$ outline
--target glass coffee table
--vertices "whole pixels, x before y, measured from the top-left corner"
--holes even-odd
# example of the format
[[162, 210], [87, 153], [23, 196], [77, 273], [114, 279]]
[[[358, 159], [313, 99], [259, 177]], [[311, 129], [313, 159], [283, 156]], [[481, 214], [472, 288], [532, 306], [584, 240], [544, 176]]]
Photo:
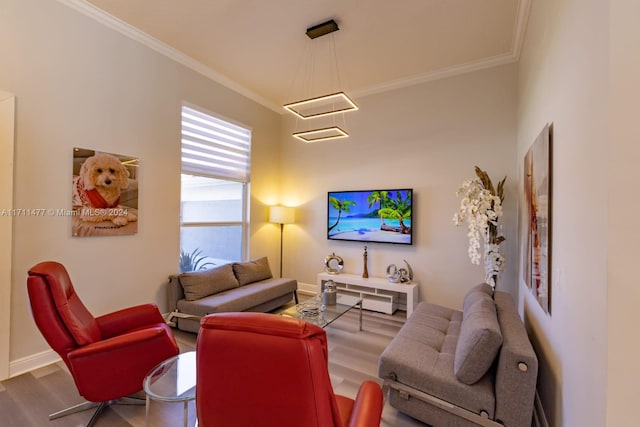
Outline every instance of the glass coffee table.
[[362, 331], [362, 298], [350, 295], [338, 294], [336, 305], [328, 305], [324, 306], [324, 310], [320, 309], [316, 312], [315, 310], [304, 310], [305, 307], [312, 307], [321, 305], [319, 297], [314, 297], [288, 308], [279, 314], [281, 315], [306, 321], [324, 328], [339, 318], [344, 314], [355, 307], [359, 307], [359, 330]]
[[147, 397], [146, 408], [146, 425], [149, 426], [149, 417], [150, 399], [166, 402], [182, 402], [184, 406], [183, 409], [183, 426], [187, 427], [188, 419], [188, 403], [195, 399], [196, 373], [196, 355], [195, 351], [190, 351], [170, 358], [162, 362], [158, 365], [145, 377], [143, 385]]

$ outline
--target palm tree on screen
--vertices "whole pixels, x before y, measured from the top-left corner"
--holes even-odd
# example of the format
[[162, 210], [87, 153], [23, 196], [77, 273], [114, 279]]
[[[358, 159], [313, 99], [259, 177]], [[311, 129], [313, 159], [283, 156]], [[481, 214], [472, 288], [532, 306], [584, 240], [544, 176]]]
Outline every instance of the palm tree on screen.
[[385, 218], [394, 219], [398, 219], [402, 234], [408, 234], [411, 230], [404, 222], [405, 219], [411, 219], [412, 208], [411, 207], [411, 197], [410, 193], [407, 193], [406, 197], [403, 198], [402, 194], [399, 190], [395, 195], [395, 198], [391, 197], [387, 199], [386, 206], [380, 210], [380, 215]]
[[378, 203], [379, 207], [378, 213], [381, 221], [381, 227], [385, 225], [384, 218], [380, 212], [383, 207], [383, 203], [387, 201], [388, 197], [388, 191], [373, 191], [368, 197], [368, 206], [371, 207]]
[[335, 223], [328, 228], [329, 232], [337, 226], [340, 220], [343, 211], [348, 213], [350, 211], [350, 207], [356, 204], [354, 201], [346, 200], [340, 200], [334, 197], [329, 197], [329, 201], [334, 209], [338, 210], [338, 215]]

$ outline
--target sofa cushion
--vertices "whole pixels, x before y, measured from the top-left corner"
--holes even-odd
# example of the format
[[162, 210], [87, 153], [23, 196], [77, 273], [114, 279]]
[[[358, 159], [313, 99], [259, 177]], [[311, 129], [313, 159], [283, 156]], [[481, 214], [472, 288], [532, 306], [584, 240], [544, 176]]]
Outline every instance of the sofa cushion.
[[207, 270], [182, 273], [180, 276], [180, 282], [183, 288], [186, 300], [193, 301], [234, 288], [239, 287], [239, 284], [233, 272], [233, 268], [231, 264], [226, 264]]
[[273, 277], [269, 265], [267, 257], [262, 257], [250, 261], [235, 263], [233, 265], [233, 270], [240, 286], [242, 286], [259, 281], [268, 279]]
[[490, 368], [494, 361], [502, 344], [502, 336], [497, 317], [494, 301], [489, 295], [482, 293], [463, 311], [463, 318], [454, 359], [454, 372], [458, 380], [466, 384], [473, 384], [481, 379]]
[[208, 314], [221, 312], [245, 311], [287, 294], [290, 296], [297, 288], [297, 282], [295, 279], [283, 278], [277, 278], [258, 282], [232, 289], [194, 301], [179, 300], [177, 304], [178, 310], [183, 313], [187, 313], [198, 316], [204, 316]]
[[486, 283], [482, 283], [472, 287], [466, 294], [463, 301], [463, 311], [467, 310], [470, 305], [471, 305], [480, 299], [484, 298], [484, 294], [492, 297], [493, 292], [491, 286]]

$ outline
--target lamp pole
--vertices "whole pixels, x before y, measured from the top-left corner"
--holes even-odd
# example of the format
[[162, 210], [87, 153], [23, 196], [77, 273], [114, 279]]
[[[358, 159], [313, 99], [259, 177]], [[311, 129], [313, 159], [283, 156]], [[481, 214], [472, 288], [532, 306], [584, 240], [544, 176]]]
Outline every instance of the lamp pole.
[[283, 232], [285, 224], [291, 224], [295, 222], [295, 209], [291, 207], [279, 206], [271, 206], [269, 213], [269, 222], [276, 223], [280, 225], [280, 268], [280, 277], [283, 277]]
[[282, 272], [283, 266], [283, 237], [284, 223], [280, 223], [280, 266], [279, 270], [281, 279], [283, 276], [283, 270]]

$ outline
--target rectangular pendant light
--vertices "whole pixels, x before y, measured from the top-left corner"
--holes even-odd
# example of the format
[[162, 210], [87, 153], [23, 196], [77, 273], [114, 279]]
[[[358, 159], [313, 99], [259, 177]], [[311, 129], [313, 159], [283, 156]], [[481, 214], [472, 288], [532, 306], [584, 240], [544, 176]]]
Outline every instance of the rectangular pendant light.
[[321, 117], [343, 112], [359, 110], [357, 106], [344, 92], [339, 92], [331, 94], [308, 99], [284, 105], [284, 108], [300, 118], [305, 119]]
[[307, 143], [323, 141], [349, 137], [348, 133], [336, 126], [332, 126], [334, 127], [329, 127], [320, 129], [316, 129], [307, 131], [294, 133], [293, 136]]

